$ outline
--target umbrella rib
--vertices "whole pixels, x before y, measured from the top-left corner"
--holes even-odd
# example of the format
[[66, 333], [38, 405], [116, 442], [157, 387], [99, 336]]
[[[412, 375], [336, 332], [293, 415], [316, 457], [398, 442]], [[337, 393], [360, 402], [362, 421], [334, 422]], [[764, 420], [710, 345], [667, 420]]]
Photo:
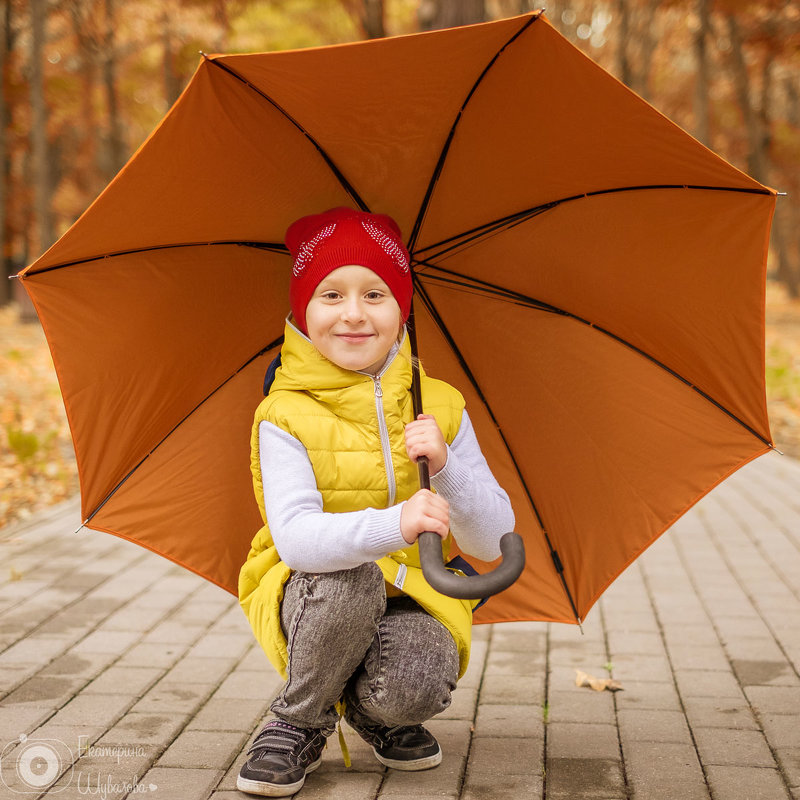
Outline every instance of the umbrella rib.
[[342, 186], [362, 211], [369, 211], [369, 208], [326, 151], [314, 137], [293, 117], [279, 104], [272, 98], [231, 67], [215, 58], [205, 56], [206, 60], [218, 67], [243, 83], [267, 101], [282, 115], [303, 134], [316, 149]]
[[436, 184], [440, 176], [458, 124], [467, 105], [485, 76], [505, 49], [511, 44], [531, 25], [542, 16], [543, 9], [534, 13], [495, 54], [474, 83], [457, 113], [445, 142], [430, 180], [411, 233], [407, 246], [408, 251], [412, 251], [416, 242]]
[[[774, 447], [773, 443], [766, 438], [711, 396], [675, 370], [631, 342], [601, 326], [564, 309], [535, 299], [509, 289], [435, 265], [429, 264], [423, 261], [425, 265], [454, 277], [450, 278], [439, 276], [426, 272], [424, 277], [429, 280], [434, 280], [440, 283], [469, 288], [486, 295], [492, 295], [498, 299], [516, 303], [523, 306], [568, 317], [597, 331], [608, 336], [647, 359], [676, 378], [727, 415], [770, 448]], [[416, 279], [420, 286], [421, 277], [415, 274]]]
[[632, 191], [675, 189], [683, 189], [703, 191], [725, 191], [749, 194], [772, 195], [771, 190], [754, 188], [679, 184], [654, 184], [617, 187], [581, 193], [547, 202], [497, 219], [416, 250], [415, 256], [455, 242], [456, 243], [425, 258], [430, 259], [438, 258], [449, 252], [484, 236], [495, 232], [502, 228], [509, 228], [565, 203], [597, 196]]
[[419, 260], [415, 262], [453, 277], [446, 277], [425, 272], [423, 277], [443, 283], [450, 283], [473, 289], [483, 294], [491, 295], [537, 309], [575, 318], [577, 320], [586, 324], [592, 324], [587, 321], [559, 307], [496, 284], [436, 265], [423, 260]]
[[416, 286], [416, 293], [431, 316], [436, 326], [444, 337], [469, 381], [488, 413], [507, 451], [544, 536], [555, 568], [568, 599], [576, 620], [580, 627], [581, 621], [576, 606], [564, 575], [564, 568], [557, 551], [553, 546], [543, 520], [524, 478], [517, 460], [489, 403], [474, 375], [439, 313], [418, 277], [414, 274], [414, 279]]
[[110, 491], [106, 496], [81, 524], [81, 528], [87, 525], [121, 487], [142, 465], [174, 432], [182, 424], [224, 386], [251, 363], [283, 342], [284, 337], [283, 334], [262, 348], [237, 369], [227, 378], [215, 388], [170, 429], [150, 450]]
[[497, 289], [488, 289], [475, 283], [472, 279], [466, 278], [459, 280], [426, 272], [423, 276], [421, 272], [419, 277], [424, 277], [428, 280], [452, 287], [459, 287], [468, 293], [484, 297], [488, 296], [538, 310], [561, 315], [566, 314], [562, 310], [549, 304], [522, 297], [518, 294], [509, 290]]
[[[557, 206], [559, 202], [555, 201], [496, 220], [447, 239], [437, 244], [415, 251], [414, 255], [415, 259], [422, 253], [449, 242], [456, 242], [450, 246], [424, 257], [426, 262], [441, 258], [446, 254], [454, 251], [461, 252], [471, 245], [485, 240], [495, 233], [508, 230]], [[435, 266], [427, 262], [425, 266]], [[421, 263], [423, 259], [418, 259]]]
[[280, 254], [289, 255], [288, 247], [281, 243], [276, 243], [252, 241], [228, 240], [205, 242], [189, 242], [170, 244], [156, 245], [112, 252], [61, 263], [33, 272], [25, 272], [15, 276], [23, 279], [72, 266], [119, 256], [168, 249], [188, 247], [224, 246], [236, 245], [250, 247]]

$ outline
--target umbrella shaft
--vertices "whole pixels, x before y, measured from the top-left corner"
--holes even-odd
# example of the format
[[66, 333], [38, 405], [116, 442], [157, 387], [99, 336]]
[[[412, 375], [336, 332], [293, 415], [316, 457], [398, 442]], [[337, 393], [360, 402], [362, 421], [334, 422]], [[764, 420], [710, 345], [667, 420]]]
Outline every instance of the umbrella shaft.
[[429, 466], [427, 457], [421, 456], [417, 461], [420, 484], [421, 489], [430, 489], [430, 485]]

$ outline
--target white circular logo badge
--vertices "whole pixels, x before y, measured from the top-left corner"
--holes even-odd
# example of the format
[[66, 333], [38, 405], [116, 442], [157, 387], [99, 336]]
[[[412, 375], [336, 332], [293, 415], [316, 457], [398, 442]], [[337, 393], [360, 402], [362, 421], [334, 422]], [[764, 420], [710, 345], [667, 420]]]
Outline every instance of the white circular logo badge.
[[17, 759], [17, 771], [20, 778], [24, 783], [33, 788], [44, 788], [50, 785], [59, 775], [62, 767], [60, 756], [52, 746], [41, 742], [32, 742], [24, 747]]

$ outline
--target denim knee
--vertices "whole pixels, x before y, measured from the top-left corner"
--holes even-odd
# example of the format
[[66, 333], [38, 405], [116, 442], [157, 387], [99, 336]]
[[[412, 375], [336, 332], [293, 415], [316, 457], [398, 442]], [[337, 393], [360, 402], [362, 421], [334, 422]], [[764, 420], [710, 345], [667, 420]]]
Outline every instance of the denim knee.
[[[335, 621], [338, 628], [365, 625], [371, 628], [376, 627], [385, 611], [386, 605], [385, 585], [382, 572], [377, 564], [370, 562], [351, 569], [327, 573], [310, 574], [298, 573], [298, 579], [307, 582], [300, 594], [305, 595], [308, 606], [306, 613], [320, 622], [326, 620]], [[293, 609], [287, 608], [290, 614]]]
[[374, 694], [366, 705], [369, 717], [388, 727], [421, 724], [445, 710], [451, 704], [451, 686], [443, 680], [434, 685], [421, 681], [417, 684], [397, 689], [388, 683]]
[[436, 647], [425, 653], [424, 664], [419, 663], [419, 670], [409, 670], [415, 660], [413, 654], [403, 668], [385, 670], [377, 681], [372, 682], [373, 691], [362, 703], [363, 710], [372, 718], [387, 726], [420, 724], [444, 711], [451, 704], [451, 692], [455, 689], [458, 675], [458, 657], [455, 645], [448, 633], [444, 646]]
[[338, 717], [333, 706], [341, 697], [347, 681], [363, 660], [375, 638], [386, 604], [383, 576], [377, 565], [369, 563], [350, 570], [318, 574], [296, 572], [286, 586], [281, 611], [282, 626], [286, 635], [288, 656], [287, 682], [270, 707], [279, 718], [301, 727], [332, 730]]

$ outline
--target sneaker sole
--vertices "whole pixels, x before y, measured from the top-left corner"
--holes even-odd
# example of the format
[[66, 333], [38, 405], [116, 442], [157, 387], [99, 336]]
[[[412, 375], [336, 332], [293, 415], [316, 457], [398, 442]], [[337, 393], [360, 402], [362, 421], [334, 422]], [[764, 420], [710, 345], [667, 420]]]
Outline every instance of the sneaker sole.
[[[240, 776], [237, 779], [237, 789], [243, 792], [262, 796], [275, 797], [279, 797], [291, 795], [299, 791], [305, 783], [305, 776], [300, 780], [291, 784], [277, 784], [245, 779]], [[306, 768], [306, 775], [319, 767], [322, 761], [322, 756]]]
[[441, 748], [434, 754], [430, 756], [413, 760], [398, 760], [382, 757], [374, 747], [373, 752], [377, 760], [384, 765], [397, 770], [406, 771], [420, 771], [434, 768], [440, 764], [442, 760], [442, 753]]

